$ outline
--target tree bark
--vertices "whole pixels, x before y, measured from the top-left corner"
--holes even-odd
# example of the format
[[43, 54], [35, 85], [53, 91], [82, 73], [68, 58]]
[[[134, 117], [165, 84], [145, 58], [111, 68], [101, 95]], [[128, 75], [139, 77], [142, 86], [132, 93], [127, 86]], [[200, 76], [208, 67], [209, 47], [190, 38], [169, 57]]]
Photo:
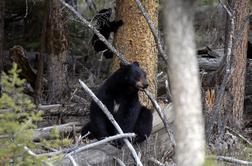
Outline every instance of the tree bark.
[[204, 148], [205, 144], [204, 137], [204, 125], [202, 115], [201, 97], [199, 76], [199, 72], [195, 48], [195, 44], [193, 24], [193, 12], [194, 0], [165, 0], [164, 3], [164, 13], [165, 31], [166, 33], [165, 38], [169, 48], [168, 55], [168, 72], [170, 80], [172, 95], [172, 99], [175, 109], [176, 145], [176, 157], [178, 166], [196, 166], [203, 165], [204, 161]]
[[38, 68], [36, 81], [35, 88], [35, 100], [37, 104], [40, 103], [41, 98], [42, 94], [43, 80], [42, 82], [43, 77], [44, 65], [44, 57], [46, 52], [47, 34], [48, 27], [49, 13], [49, 7], [50, 2], [48, 1], [44, 1], [44, 14], [43, 23], [40, 46], [40, 52], [37, 65], [38, 65]]
[[[145, 19], [137, 7], [134, 0], [117, 0], [117, 15], [118, 19], [122, 19], [124, 23], [122, 27], [119, 28], [118, 32], [115, 37], [115, 45], [118, 50], [124, 54], [126, 59], [130, 62], [139, 61], [141, 68], [146, 72], [149, 85], [149, 89], [156, 97], [157, 91], [157, 82], [156, 78], [157, 68], [157, 51], [155, 42], [152, 34]], [[148, 12], [157, 30], [158, 20], [158, 4], [156, 0], [143, 0], [142, 3], [145, 8]], [[140, 99], [144, 105], [150, 108], [152, 107], [150, 100], [140, 91]], [[112, 66], [113, 71], [117, 69], [119, 65], [119, 60], [115, 58], [114, 59]]]
[[68, 45], [67, 40], [65, 34], [64, 26], [63, 11], [60, 2], [57, 0], [51, 0], [50, 3], [50, 8], [49, 12], [50, 14], [49, 21], [48, 40], [47, 44], [48, 44], [49, 57], [48, 58], [48, 78], [49, 102], [52, 103], [60, 102], [65, 93], [66, 87], [66, 68], [65, 64], [67, 56], [68, 50]]
[[[244, 105], [245, 84], [247, 55], [248, 28], [248, 22], [246, 18], [249, 14], [249, 0], [243, 0], [235, 1], [237, 0], [233, 0], [229, 2], [232, 9], [234, 13], [235, 17], [234, 42], [232, 49], [231, 65], [232, 67], [233, 72], [231, 74], [230, 80], [228, 83], [226, 91], [227, 95], [229, 95], [228, 98], [230, 98], [232, 103], [231, 102], [230, 108], [225, 106], [225, 110], [232, 118], [228, 120], [231, 125], [235, 124], [237, 128], [238, 127], [242, 127], [242, 120]], [[230, 35], [230, 31], [229, 30], [228, 35]], [[228, 27], [230, 26], [229, 24]]]

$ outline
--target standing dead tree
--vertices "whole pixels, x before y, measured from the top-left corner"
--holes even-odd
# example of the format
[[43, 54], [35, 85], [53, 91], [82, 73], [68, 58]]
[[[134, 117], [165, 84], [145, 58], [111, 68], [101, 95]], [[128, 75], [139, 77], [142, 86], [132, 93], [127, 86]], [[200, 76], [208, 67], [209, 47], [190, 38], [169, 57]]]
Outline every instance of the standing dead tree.
[[[220, 141], [224, 133], [225, 126], [230, 125], [233, 127], [240, 128], [242, 124], [242, 120], [244, 99], [245, 75], [246, 71], [246, 54], [248, 31], [248, 26], [247, 17], [249, 13], [249, 0], [234, 1], [230, 1], [229, 5], [226, 5], [220, 0], [221, 4], [226, 11], [228, 16], [227, 29], [226, 33], [225, 54], [219, 67], [216, 71], [209, 74], [203, 81], [203, 85], [205, 94], [204, 99], [204, 103], [207, 109], [208, 109], [207, 114], [206, 132], [208, 142], [214, 135], [213, 128], [216, 124], [218, 128], [217, 133]], [[209, 98], [206, 92], [211, 92], [213, 95]], [[209, 104], [211, 100], [215, 102], [213, 104]]]
[[195, 48], [193, 21], [193, 7], [196, 1], [192, 0], [167, 0], [163, 2], [164, 8], [163, 8], [165, 27], [165, 38], [169, 47], [168, 55], [169, 61], [167, 62], [168, 66], [168, 74], [171, 82], [172, 98], [175, 110], [175, 122], [176, 132], [175, 136], [176, 142], [176, 157], [178, 166], [199, 166], [204, 164], [204, 148], [205, 144], [204, 133], [204, 126], [202, 114], [199, 72]]
[[49, 98], [49, 102], [54, 103], [60, 102], [62, 98], [66, 91], [66, 60], [68, 52], [68, 44], [64, 27], [64, 17], [63, 12], [61, 8], [61, 3], [57, 0], [51, 0], [53, 1], [49, 1], [49, 6], [50, 16], [48, 22], [48, 40], [47, 44], [49, 53], [48, 60], [48, 88], [49, 92], [48, 94]]

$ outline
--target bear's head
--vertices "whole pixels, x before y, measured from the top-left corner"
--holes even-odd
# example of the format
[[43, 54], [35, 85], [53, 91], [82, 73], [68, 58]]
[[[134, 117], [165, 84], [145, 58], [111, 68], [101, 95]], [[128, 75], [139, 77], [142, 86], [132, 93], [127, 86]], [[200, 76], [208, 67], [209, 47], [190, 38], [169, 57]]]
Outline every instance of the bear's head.
[[112, 9], [110, 8], [106, 9], [103, 9], [98, 12], [95, 16], [94, 19], [97, 20], [99, 21], [97, 22], [105, 22], [106, 23], [110, 18], [112, 13]]
[[125, 83], [126, 83], [132, 87], [138, 89], [138, 90], [142, 90], [148, 87], [148, 83], [147, 81], [146, 74], [140, 67], [138, 62], [133, 62], [133, 63], [126, 65], [120, 63], [120, 67], [124, 72], [124, 79]]

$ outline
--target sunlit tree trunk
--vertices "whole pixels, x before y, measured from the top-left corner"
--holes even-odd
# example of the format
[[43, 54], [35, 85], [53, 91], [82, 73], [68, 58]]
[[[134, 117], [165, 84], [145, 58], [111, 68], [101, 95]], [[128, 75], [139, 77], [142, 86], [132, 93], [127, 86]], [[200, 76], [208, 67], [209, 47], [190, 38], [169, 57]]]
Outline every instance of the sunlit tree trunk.
[[68, 45], [65, 33], [64, 24], [63, 13], [62, 6], [61, 6], [59, 1], [57, 0], [51, 0], [50, 3], [50, 8], [49, 12], [50, 14], [49, 19], [48, 40], [47, 45], [49, 53], [48, 60], [48, 78], [49, 102], [59, 102], [60, 100], [64, 95], [65, 90], [66, 86], [66, 68], [65, 64], [67, 56], [68, 50]]
[[194, 0], [163, 0], [164, 7], [163, 9], [164, 13], [165, 37], [169, 49], [168, 54], [168, 71], [170, 80], [172, 95], [172, 99], [176, 113], [175, 118], [176, 133], [175, 137], [176, 141], [176, 162], [178, 166], [199, 166], [204, 164], [204, 148], [205, 144], [204, 137], [204, 126], [202, 114], [201, 97], [199, 74], [199, 70], [196, 57], [193, 21]]
[[[117, 18], [122, 19], [124, 23], [122, 27], [120, 27], [115, 37], [115, 45], [117, 49], [125, 55], [126, 59], [131, 62], [138, 61], [146, 73], [149, 84], [149, 89], [155, 96], [157, 92], [157, 83], [156, 79], [157, 71], [157, 51], [155, 42], [152, 34], [146, 22], [146, 21], [137, 7], [134, 0], [117, 0]], [[152, 21], [157, 29], [158, 23], [158, 2], [155, 0], [143, 0], [141, 1], [145, 8], [148, 12], [151, 17]], [[141, 99], [145, 106], [151, 107], [151, 103], [145, 95], [141, 93]], [[117, 58], [115, 58], [112, 67], [113, 71], [117, 69], [119, 62]]]

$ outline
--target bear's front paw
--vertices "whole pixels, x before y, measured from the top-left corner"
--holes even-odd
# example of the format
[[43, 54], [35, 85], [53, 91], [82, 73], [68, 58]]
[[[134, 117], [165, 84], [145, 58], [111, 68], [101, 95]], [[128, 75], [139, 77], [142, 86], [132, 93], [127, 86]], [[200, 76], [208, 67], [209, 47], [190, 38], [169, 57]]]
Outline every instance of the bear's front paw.
[[117, 139], [119, 140], [115, 140], [111, 142], [111, 145], [115, 146], [116, 148], [121, 149], [122, 148], [124, 144], [124, 140], [122, 139]]

